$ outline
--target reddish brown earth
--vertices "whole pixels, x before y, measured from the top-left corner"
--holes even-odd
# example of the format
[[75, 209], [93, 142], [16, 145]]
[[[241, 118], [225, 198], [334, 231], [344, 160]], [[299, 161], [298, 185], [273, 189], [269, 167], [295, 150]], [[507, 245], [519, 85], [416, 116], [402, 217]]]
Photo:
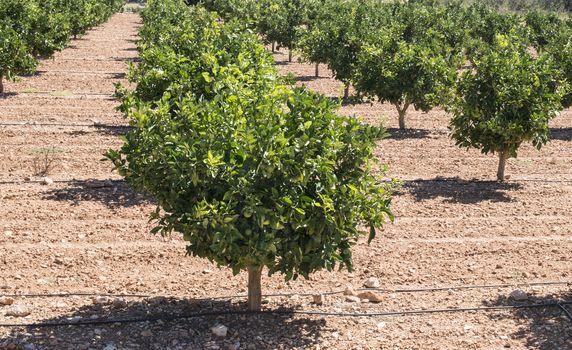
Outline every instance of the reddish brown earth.
[[[218, 315], [172, 320], [167, 318], [201, 312], [244, 310], [244, 298], [223, 297], [245, 294], [246, 275], [233, 276], [228, 269], [220, 269], [204, 260], [184, 257], [184, 242], [177, 236], [166, 238], [150, 235], [147, 216], [154, 207], [148, 197], [133, 192], [111, 169], [111, 164], [100, 160], [107, 149], [120, 147], [120, 138], [126, 122], [115, 110], [113, 82], [123, 81], [127, 62], [136, 58], [135, 41], [140, 18], [132, 14], [119, 14], [40, 66], [39, 74], [6, 85], [8, 93], [0, 101], [0, 293], [32, 311], [27, 317], [5, 316], [11, 306], [0, 306], [0, 325], [51, 322], [88, 322], [132, 318], [165, 318], [155, 322], [99, 324], [51, 327], [0, 327], [0, 349], [465, 349], [572, 349], [572, 321], [557, 307], [486, 311], [467, 311], [355, 317], [356, 314], [538, 304], [572, 300], [572, 111], [566, 111], [552, 123], [553, 141], [539, 152], [527, 145], [506, 167], [511, 179], [503, 183], [495, 182], [496, 158], [457, 148], [447, 135], [448, 114], [437, 110], [426, 114], [412, 111], [406, 119], [411, 130], [397, 131], [396, 113], [391, 106], [362, 104], [342, 106], [342, 112], [376, 123], [385, 117], [392, 136], [380, 142], [375, 155], [390, 168], [388, 175], [406, 180], [393, 201], [397, 222], [387, 227], [370, 246], [361, 241], [355, 249], [355, 272], [316, 273], [311, 279], [285, 283], [280, 275], [262, 279], [264, 293], [289, 295], [265, 297], [265, 310], [280, 310], [286, 314]], [[281, 72], [292, 72], [311, 88], [332, 96], [341, 95], [342, 88], [323, 67], [320, 79], [313, 79], [313, 65], [286, 62], [286, 52], [275, 54]], [[384, 301], [378, 304], [349, 302], [342, 293], [327, 295], [323, 305], [312, 304], [312, 294], [341, 291], [349, 284], [360, 289], [369, 276], [380, 279]], [[55, 146], [54, 168], [48, 176], [55, 182], [46, 186], [34, 174], [42, 160], [37, 152]], [[102, 300], [96, 305], [88, 295], [31, 297], [22, 295], [59, 293], [142, 294], [148, 297], [123, 296], [113, 305]], [[217, 338], [209, 329], [218, 323], [228, 327], [227, 337]], [[517, 286], [529, 295], [525, 302], [507, 298]], [[336, 313], [341, 315], [290, 315], [290, 311]], [[408, 292], [407, 289], [442, 288], [446, 289]], [[448, 287], [477, 285], [490, 286], [464, 289]]]

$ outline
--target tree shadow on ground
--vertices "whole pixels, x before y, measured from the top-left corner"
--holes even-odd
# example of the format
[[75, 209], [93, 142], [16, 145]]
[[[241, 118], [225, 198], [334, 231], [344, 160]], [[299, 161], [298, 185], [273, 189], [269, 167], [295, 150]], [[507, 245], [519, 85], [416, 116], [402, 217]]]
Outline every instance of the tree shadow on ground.
[[136, 206], [154, 203], [152, 198], [146, 194], [135, 192], [124, 180], [77, 180], [66, 182], [67, 186], [62, 188], [55, 188], [44, 193], [42, 199], [47, 200], [72, 202], [73, 205], [78, 205], [82, 202], [88, 201], [101, 203], [110, 208], [115, 208]]
[[[551, 350], [558, 349], [572, 349], [572, 316], [566, 313], [572, 313], [572, 291], [560, 293], [541, 296], [534, 295], [529, 296], [528, 300], [520, 302], [512, 299], [506, 296], [502, 296], [495, 300], [485, 302], [485, 306], [514, 306], [521, 307], [507, 313], [492, 313], [488, 316], [495, 321], [499, 321], [511, 318], [515, 320], [518, 324], [518, 330], [509, 336], [509, 338], [525, 342], [527, 349]], [[549, 304], [556, 304], [558, 303], [562, 306], [543, 306]], [[529, 305], [535, 306], [531, 308], [522, 308]]]
[[314, 75], [305, 75], [301, 76], [296, 76], [295, 79], [298, 82], [306, 82], [318, 80], [327, 79], [329, 78], [323, 76], [317, 77]]
[[[227, 299], [207, 299], [197, 300], [160, 297], [140, 300], [85, 305], [60, 316], [44, 319], [41, 323], [75, 323], [75, 325], [44, 327], [27, 326], [13, 328], [11, 332], [0, 339], [0, 348], [27, 349], [33, 344], [34, 350], [55, 349], [143, 349], [271, 349], [280, 347], [305, 349], [319, 343], [321, 330], [325, 325], [325, 320], [315, 317], [292, 316], [292, 309], [281, 308], [275, 313], [247, 313], [244, 303], [237, 303]], [[220, 338], [212, 333], [211, 326], [222, 325], [228, 328], [226, 336]], [[125, 320], [146, 320], [145, 322], [126, 322]], [[76, 323], [93, 322], [83, 326]]]
[[397, 140], [412, 139], [420, 139], [429, 138], [431, 134], [437, 134], [437, 130], [417, 129], [408, 129], [390, 128], [386, 128], [389, 134], [388, 138]]
[[113, 57], [112, 59], [115, 61], [120, 62], [124, 62], [139, 63], [141, 59], [138, 57]]
[[572, 128], [550, 128], [550, 139], [555, 140], [568, 141], [572, 141]]
[[404, 185], [402, 190], [411, 193], [417, 201], [429, 200], [441, 197], [447, 202], [452, 203], [473, 204], [485, 201], [500, 202], [511, 202], [512, 198], [508, 192], [518, 190], [523, 186], [521, 184], [493, 181], [465, 180], [457, 177], [448, 178], [440, 177], [434, 178], [436, 179], [407, 181]]
[[0, 99], [7, 99], [11, 97], [16, 96], [19, 94], [15, 92], [3, 92], [5, 93], [0, 93]]
[[116, 136], [121, 136], [126, 134], [130, 131], [133, 130], [133, 127], [128, 125], [113, 125], [101, 124], [97, 124], [93, 127], [97, 130], [97, 132], [103, 135]]

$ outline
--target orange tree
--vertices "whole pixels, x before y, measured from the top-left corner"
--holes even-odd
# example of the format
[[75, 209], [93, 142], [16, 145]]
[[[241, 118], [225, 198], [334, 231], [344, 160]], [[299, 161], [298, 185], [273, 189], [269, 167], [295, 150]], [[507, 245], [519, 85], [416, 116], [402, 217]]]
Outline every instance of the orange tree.
[[522, 143], [529, 141], [539, 149], [548, 141], [549, 133], [548, 123], [562, 107], [561, 100], [568, 88], [567, 83], [555, 81], [560, 76], [546, 56], [535, 58], [530, 54], [521, 50], [518, 38], [498, 34], [492, 46], [479, 54], [472, 68], [461, 74], [456, 87], [457, 97], [450, 110], [454, 115], [450, 125], [451, 136], [459, 146], [479, 149], [484, 153], [496, 153], [499, 157], [497, 180], [504, 181], [505, 164], [508, 158], [517, 156], [518, 149]]
[[[178, 73], [168, 74], [170, 84], [156, 100], [143, 101], [134, 93], [124, 92], [124, 108], [134, 129], [126, 135], [123, 147], [119, 151], [110, 150], [107, 155], [129, 183], [151, 194], [159, 205], [151, 217], [157, 222], [153, 232], [167, 233], [180, 232], [186, 241], [188, 255], [206, 258], [220, 265], [231, 268], [234, 274], [248, 270], [248, 303], [250, 311], [261, 309], [261, 273], [265, 266], [269, 274], [282, 273], [288, 281], [321, 269], [352, 268], [352, 247], [361, 235], [360, 227], [370, 227], [369, 240], [391, 215], [390, 207], [392, 187], [371, 174], [372, 153], [377, 139], [385, 134], [382, 129], [365, 125], [355, 119], [337, 115], [334, 104], [327, 98], [303, 89], [296, 89], [280, 83], [271, 57], [255, 35], [232, 23], [223, 24], [210, 21], [212, 36], [186, 35], [186, 45], [203, 48], [201, 52], [189, 51], [187, 64], [182, 65], [184, 48], [178, 49], [162, 44], [164, 50], [178, 52], [181, 56], [168, 55], [155, 62], [155, 67], [146, 66], [149, 71], [164, 72], [168, 69], [176, 69]], [[192, 9], [178, 22], [187, 21], [197, 27], [206, 20], [201, 11]], [[148, 1], [146, 10], [157, 14], [168, 1]], [[144, 24], [169, 35], [167, 26], [158, 26], [152, 21]], [[138, 83], [157, 78], [151, 74], [139, 78]]]

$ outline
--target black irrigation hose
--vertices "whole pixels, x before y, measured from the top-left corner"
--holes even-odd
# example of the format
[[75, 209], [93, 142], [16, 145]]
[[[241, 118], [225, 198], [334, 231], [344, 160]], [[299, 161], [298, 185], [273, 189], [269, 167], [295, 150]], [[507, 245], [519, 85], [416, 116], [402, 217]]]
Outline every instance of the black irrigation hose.
[[572, 322], [572, 314], [568, 309], [563, 306], [566, 305], [570, 305], [570, 303], [558, 303], [559, 308], [563, 311], [571, 322]]
[[118, 324], [137, 323], [161, 321], [168, 321], [213, 316], [256, 314], [285, 315], [294, 315], [342, 317], [378, 317], [401, 316], [417, 315], [441, 313], [467, 312], [476, 311], [493, 311], [506, 310], [529, 309], [553, 307], [563, 308], [563, 305], [572, 305], [572, 301], [558, 303], [554, 302], [550, 303], [523, 305], [513, 305], [482, 307], [441, 309], [419, 310], [409, 310], [371, 313], [355, 313], [312, 311], [286, 310], [268, 310], [256, 312], [248, 311], [216, 311], [193, 313], [184, 315], [168, 316], [160, 316], [140, 318], [109, 319], [105, 320], [92, 320], [73, 322], [52, 322], [32, 323], [0, 324], [0, 327], [22, 327], [41, 328], [65, 326], [76, 326], [95, 325]]
[[[28, 181], [20, 180], [3, 180], [5, 181], [0, 181], [0, 185], [22, 184], [33, 183], [43, 183], [43, 180], [32, 180]], [[88, 179], [86, 180], [53, 180], [54, 183], [64, 183], [75, 184], [88, 183], [94, 179]], [[123, 179], [105, 179], [101, 180], [94, 180], [100, 182], [106, 182], [108, 181], [112, 183], [128, 183]], [[97, 186], [86, 189], [92, 189], [105, 188], [110, 186]]]
[[98, 123], [60, 123], [54, 122], [56, 123], [40, 122], [7, 122], [3, 123], [0, 123], [0, 126], [52, 126], [75, 127], [86, 127], [116, 129], [134, 129], [134, 127], [129, 125], [108, 124]]
[[[452, 290], [481, 289], [501, 288], [522, 287], [545, 286], [568, 285], [572, 285], [572, 282], [556, 282], [551, 281], [547, 282], [540, 282], [490, 285], [465, 285], [445, 287], [402, 289], [363, 288], [357, 289], [355, 291], [375, 291], [383, 293], [410, 293], [433, 292]], [[108, 294], [81, 292], [79, 293], [59, 293], [51, 294], [47, 293], [31, 294], [6, 294], [0, 295], [0, 297], [23, 297], [27, 298], [44, 297], [59, 297], [82, 296], [97, 296], [120, 297], [153, 298], [151, 297], [165, 297], [167, 296], [138, 294]], [[287, 293], [265, 294], [262, 297], [278, 297], [305, 296], [310, 296], [319, 294], [324, 295], [329, 295], [344, 294], [343, 290], [318, 293]], [[194, 298], [194, 300], [204, 301], [211, 300], [246, 298], [248, 295], [229, 295], [227, 296], [219, 296], [199, 298]]]
[[28, 298], [49, 297], [61, 297], [82, 296], [117, 297], [145, 298], [153, 297], [151, 295], [135, 294], [126, 294], [90, 293], [88, 292], [84, 293], [81, 292], [77, 293], [52, 293], [54, 294], [46, 293], [24, 294], [6, 294], [0, 295], [0, 298], [7, 297], [13, 298], [22, 297]]

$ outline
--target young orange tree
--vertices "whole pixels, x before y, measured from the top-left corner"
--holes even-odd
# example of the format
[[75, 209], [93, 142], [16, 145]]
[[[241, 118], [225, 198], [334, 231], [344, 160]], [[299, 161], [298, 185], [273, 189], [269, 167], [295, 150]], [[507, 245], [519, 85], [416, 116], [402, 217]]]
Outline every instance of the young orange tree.
[[[145, 84], [144, 80], [156, 81], [159, 70], [171, 83], [157, 100], [146, 102], [138, 99], [137, 94], [125, 94], [124, 107], [135, 129], [126, 135], [123, 147], [118, 151], [109, 151], [107, 155], [129, 183], [151, 194], [159, 205], [152, 216], [157, 225], [152, 231], [166, 234], [179, 231], [188, 243], [187, 253], [229, 267], [236, 275], [242, 270], [248, 270], [248, 305], [250, 310], [261, 310], [261, 270], [267, 267], [268, 274], [281, 273], [290, 280], [321, 269], [352, 268], [352, 247], [361, 235], [360, 227], [368, 227], [370, 240], [392, 214], [390, 208], [392, 187], [371, 174], [372, 153], [377, 139], [385, 134], [382, 129], [361, 124], [357, 119], [336, 115], [336, 105], [323, 96], [280, 83], [271, 57], [255, 35], [234, 25], [210, 22], [213, 28], [207, 30], [212, 36], [177, 33], [176, 37], [185, 37], [186, 46], [179, 49], [166, 48], [170, 55], [142, 55], [144, 71], [156, 73], [142, 75], [137, 82], [149, 90], [154, 84]], [[204, 13], [197, 11], [187, 13], [194, 29]], [[157, 7], [165, 5], [164, 1], [148, 2], [148, 12], [161, 13]], [[187, 46], [204, 48], [200, 54], [191, 49], [185, 59], [181, 56]], [[168, 32], [168, 27], [157, 27], [150, 23], [151, 27]], [[162, 41], [176, 43], [177, 38]]]
[[539, 150], [548, 140], [549, 132], [548, 123], [562, 108], [561, 100], [568, 87], [566, 83], [554, 81], [559, 75], [545, 55], [535, 59], [530, 53], [523, 53], [511, 36], [497, 35], [494, 46], [479, 55], [472, 69], [466, 71], [461, 75], [456, 87], [458, 96], [451, 110], [454, 115], [450, 125], [451, 135], [458, 146], [479, 149], [484, 153], [496, 153], [499, 157], [497, 180], [504, 181], [505, 164], [508, 158], [517, 156], [517, 151], [522, 143], [529, 141]]

